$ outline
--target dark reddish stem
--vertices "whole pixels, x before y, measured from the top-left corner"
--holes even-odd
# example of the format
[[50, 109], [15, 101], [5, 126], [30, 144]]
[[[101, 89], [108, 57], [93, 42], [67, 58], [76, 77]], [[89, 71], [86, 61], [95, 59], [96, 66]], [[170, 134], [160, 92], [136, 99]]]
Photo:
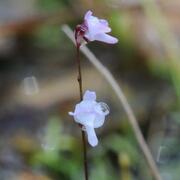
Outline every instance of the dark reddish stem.
[[77, 61], [78, 75], [77, 80], [79, 84], [79, 89], [80, 97], [80, 101], [84, 100], [83, 99], [82, 83], [82, 79], [81, 66], [80, 57], [80, 53], [79, 49], [80, 47], [77, 43]]
[[[80, 100], [81, 102], [83, 99], [82, 83], [81, 63], [80, 60], [80, 52], [79, 50], [80, 46], [77, 42], [76, 48], [77, 46], [77, 61], [78, 75], [77, 79], [79, 84]], [[85, 132], [82, 128], [82, 127], [80, 124], [82, 135], [83, 148], [84, 164], [84, 170], [85, 180], [88, 180], [88, 169], [87, 154], [86, 141]]]

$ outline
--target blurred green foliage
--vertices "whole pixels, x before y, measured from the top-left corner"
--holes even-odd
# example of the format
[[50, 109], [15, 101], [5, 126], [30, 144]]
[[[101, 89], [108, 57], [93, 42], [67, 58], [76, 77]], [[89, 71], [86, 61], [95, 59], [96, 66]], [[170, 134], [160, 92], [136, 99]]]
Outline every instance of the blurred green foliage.
[[63, 2], [59, 0], [38, 0], [38, 4], [40, 9], [44, 11], [49, 12], [57, 11], [58, 10], [59, 12], [60, 8], [64, 7], [63, 6]]
[[76, 178], [80, 175], [82, 170], [80, 157], [79, 150], [77, 147], [77, 143], [73, 137], [68, 135], [66, 135], [62, 132], [62, 128], [61, 121], [60, 121], [56, 118], [52, 118], [47, 125], [47, 129], [45, 129], [45, 133], [43, 137], [42, 144], [42, 149], [33, 155], [31, 162], [34, 167], [43, 166], [41, 167], [45, 167], [49, 170], [47, 171], [53, 172], [55, 176], [63, 175], [65, 179], [72, 179]]
[[[148, 170], [143, 159], [143, 157], [139, 152], [137, 145], [133, 139], [134, 138], [128, 138], [132, 135], [131, 134], [131, 130], [129, 135], [120, 135], [117, 133], [113, 133], [102, 139], [100, 143], [97, 148], [91, 149], [90, 147], [90, 154], [91, 160], [89, 161], [90, 179], [95, 180], [102, 178], [105, 180], [113, 180], [122, 177], [122, 180], [128, 180], [137, 178], [133, 172], [133, 167], [136, 167], [136, 171], [140, 176], [144, 177], [144, 174], [148, 174]], [[42, 137], [41, 149], [34, 153], [30, 162], [34, 169], [38, 168], [45, 169], [54, 178], [63, 177], [64, 180], [69, 179], [73, 180], [82, 179], [83, 175], [82, 158], [82, 154], [80, 146], [77, 139], [72, 136], [63, 133], [63, 126], [58, 119], [53, 117], [49, 121], [45, 129], [44, 133]], [[117, 156], [116, 161], [112, 161], [108, 153], [112, 153]], [[142, 167], [144, 169], [142, 173], [141, 171]], [[147, 178], [149, 180], [152, 178]]]

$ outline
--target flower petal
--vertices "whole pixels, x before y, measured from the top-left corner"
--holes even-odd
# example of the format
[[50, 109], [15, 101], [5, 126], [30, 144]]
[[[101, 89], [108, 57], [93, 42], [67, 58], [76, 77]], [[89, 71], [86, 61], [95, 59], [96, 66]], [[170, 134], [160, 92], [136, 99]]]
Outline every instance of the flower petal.
[[111, 32], [111, 28], [108, 26], [108, 22], [107, 21], [102, 19], [102, 21], [100, 18], [100, 21], [97, 17], [91, 16], [92, 17], [88, 17], [90, 18], [85, 21], [85, 22], [87, 26], [88, 30], [85, 34], [86, 37], [90, 39], [89, 40], [93, 41], [95, 36], [96, 35], [102, 33], [106, 33]]
[[110, 110], [109, 106], [107, 104], [103, 102], [98, 102], [100, 103], [97, 103], [95, 107], [95, 111], [100, 114], [107, 115], [109, 114]]
[[111, 28], [110, 28], [107, 20], [103, 19], [99, 19], [99, 28], [102, 30], [100, 31], [106, 33], [111, 32]]
[[75, 114], [80, 114], [78, 113], [86, 112], [86, 113], [90, 112], [93, 107], [96, 103], [97, 102], [93, 101], [83, 100], [83, 101], [76, 105], [75, 110]]
[[91, 39], [93, 39], [93, 37], [97, 34], [102, 32], [102, 27], [104, 26], [100, 27], [101, 23], [100, 25], [99, 20], [97, 17], [91, 16], [90, 15], [89, 19], [86, 20], [86, 24], [88, 28], [88, 32]]
[[101, 21], [99, 22], [105, 26], [109, 26], [109, 25], [108, 21], [104, 19], [100, 19], [99, 21]]
[[93, 12], [92, 14], [92, 11], [88, 10], [85, 15], [84, 18], [86, 20], [88, 20], [89, 17], [92, 16]]
[[88, 141], [90, 145], [94, 147], [95, 146], [97, 146], [98, 142], [98, 141], [94, 128], [90, 126], [85, 126], [88, 138]]
[[81, 113], [80, 113], [76, 115], [75, 115], [74, 119], [75, 117], [75, 121], [85, 126], [89, 126], [94, 127], [95, 114], [93, 113], [89, 113], [83, 112]]
[[114, 44], [118, 42], [118, 39], [110, 35], [103, 33], [99, 34], [98, 33], [95, 37], [95, 40], [107, 43], [112, 44]]
[[67, 113], [72, 116], [74, 116], [74, 113], [72, 112]]
[[105, 115], [96, 114], [94, 121], [94, 128], [98, 128], [102, 126], [104, 123], [105, 119]]
[[83, 98], [83, 100], [88, 100], [95, 101], [96, 99], [96, 93], [93, 91], [91, 91], [87, 90], [84, 95]]

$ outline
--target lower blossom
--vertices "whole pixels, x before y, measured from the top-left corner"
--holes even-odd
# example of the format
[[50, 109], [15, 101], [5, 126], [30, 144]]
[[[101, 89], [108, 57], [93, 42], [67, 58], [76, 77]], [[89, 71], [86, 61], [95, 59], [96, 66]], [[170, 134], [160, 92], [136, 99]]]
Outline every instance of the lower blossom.
[[100, 127], [104, 124], [105, 118], [105, 116], [109, 114], [109, 110], [108, 106], [104, 103], [100, 102], [96, 102], [96, 93], [93, 91], [91, 91], [87, 90], [84, 95], [83, 98], [83, 100], [75, 106], [75, 108], [74, 112], [69, 112], [69, 115], [73, 116], [75, 121], [76, 122], [82, 125], [83, 130], [85, 130], [87, 134], [89, 144], [94, 147], [95, 146], [98, 144], [98, 140], [96, 135], [95, 128], [99, 128]]

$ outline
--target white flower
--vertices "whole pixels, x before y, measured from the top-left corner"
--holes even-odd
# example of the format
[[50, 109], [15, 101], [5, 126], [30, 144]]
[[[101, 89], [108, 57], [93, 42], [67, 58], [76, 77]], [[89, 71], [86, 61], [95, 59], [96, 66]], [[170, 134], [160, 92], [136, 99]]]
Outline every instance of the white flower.
[[84, 95], [83, 97], [83, 101], [82, 101], [76, 105], [75, 110], [74, 112], [68, 112], [70, 113], [68, 114], [73, 116], [75, 121], [80, 124], [84, 127], [86, 132], [87, 132], [88, 140], [89, 144], [94, 147], [95, 146], [98, 144], [98, 141], [94, 128], [98, 128], [102, 126], [103, 125], [105, 120], [105, 116], [109, 114], [109, 110], [107, 105], [104, 103], [99, 102], [101, 103], [96, 102], [96, 93], [92, 91], [87, 90]]
[[102, 19], [98, 19], [98, 18], [92, 15], [92, 11], [88, 10], [90, 11], [87, 11], [84, 17], [84, 22], [76, 27], [75, 36], [76, 40], [78, 45], [80, 45], [82, 41], [82, 39], [84, 39], [88, 42], [89, 41], [95, 41], [95, 40], [111, 44], [114, 44], [118, 42], [118, 39], [112, 36], [107, 34], [107, 33], [111, 32], [111, 28], [110, 28], [108, 23], [107, 20]]

